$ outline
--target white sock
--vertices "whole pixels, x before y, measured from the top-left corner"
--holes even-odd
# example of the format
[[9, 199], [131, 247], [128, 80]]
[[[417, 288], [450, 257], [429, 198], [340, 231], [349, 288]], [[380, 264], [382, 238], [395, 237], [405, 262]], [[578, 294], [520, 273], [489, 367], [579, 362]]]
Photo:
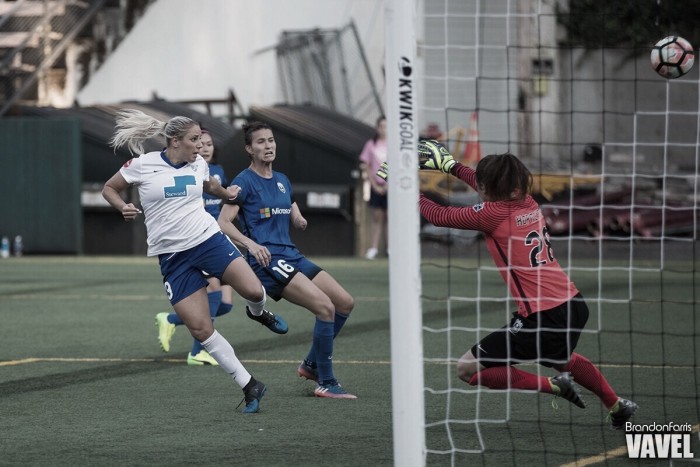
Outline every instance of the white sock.
[[262, 287], [263, 293], [263, 299], [259, 302], [253, 302], [246, 300], [247, 305], [252, 315], [256, 316], [260, 316], [263, 312], [267, 297], [266, 292], [264, 286]]
[[236, 356], [233, 348], [228, 341], [215, 330], [214, 333], [201, 344], [207, 351], [217, 362], [222, 369], [232, 376], [235, 382], [243, 389], [251, 379], [250, 374]]

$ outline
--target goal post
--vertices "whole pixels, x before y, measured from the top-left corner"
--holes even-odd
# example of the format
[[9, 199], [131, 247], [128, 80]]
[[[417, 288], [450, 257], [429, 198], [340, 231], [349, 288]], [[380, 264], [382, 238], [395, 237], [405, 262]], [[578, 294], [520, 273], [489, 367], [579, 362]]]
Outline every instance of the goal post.
[[417, 208], [419, 181], [417, 170], [416, 144], [419, 128], [415, 112], [417, 93], [414, 85], [416, 78], [416, 0], [387, 0], [385, 6], [385, 19], [387, 104], [386, 108], [389, 175], [388, 212], [389, 273], [393, 433], [394, 466], [421, 466], [425, 464], [424, 397], [422, 323], [419, 226], [420, 222]]
[[[386, 42], [386, 113], [388, 126], [389, 196], [390, 296], [394, 462], [396, 466], [496, 464], [546, 465], [621, 461], [628, 456], [623, 434], [609, 427], [610, 394], [580, 373], [573, 375], [588, 405], [586, 411], [567, 403], [552, 411], [550, 394], [536, 394], [531, 385], [469, 384], [456, 373], [457, 362], [473, 345], [511, 321], [514, 303], [482, 237], [469, 231], [420, 224], [415, 147], [419, 132], [442, 141], [460, 162], [473, 167], [486, 155], [510, 152], [521, 158], [533, 175], [532, 191], [547, 223], [547, 245], [586, 301], [591, 312], [575, 350], [597, 366], [616, 395], [636, 402], [640, 407], [634, 422], [686, 423], [696, 428], [700, 406], [696, 388], [700, 377], [698, 266], [700, 259], [700, 184], [700, 65], [678, 79], [665, 80], [649, 64], [649, 50], [661, 37], [680, 35], [697, 47], [700, 39], [689, 12], [700, 12], [700, 5], [684, 5], [683, 15], [648, 3], [614, 0], [594, 5], [585, 1], [509, 0], [385, 0]], [[462, 207], [479, 206], [479, 196], [453, 177], [422, 172], [422, 191], [440, 204]], [[517, 368], [539, 378], [557, 375], [548, 368], [527, 362]], [[618, 10], [637, 16], [634, 22], [620, 20]]]

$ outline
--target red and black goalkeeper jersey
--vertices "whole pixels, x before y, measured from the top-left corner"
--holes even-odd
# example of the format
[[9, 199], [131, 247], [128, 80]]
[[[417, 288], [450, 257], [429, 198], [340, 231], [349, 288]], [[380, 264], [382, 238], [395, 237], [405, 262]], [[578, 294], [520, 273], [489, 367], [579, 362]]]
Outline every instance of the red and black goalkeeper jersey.
[[[569, 300], [579, 292], [562, 269], [553, 254], [546, 225], [538, 204], [530, 195], [520, 200], [485, 202], [468, 207], [441, 206], [420, 194], [420, 212], [428, 221], [437, 226], [480, 231], [485, 234], [488, 250], [501, 274], [518, 306], [518, 313], [525, 317], [532, 313], [553, 308]], [[457, 163], [451, 172], [476, 190], [475, 170]]]

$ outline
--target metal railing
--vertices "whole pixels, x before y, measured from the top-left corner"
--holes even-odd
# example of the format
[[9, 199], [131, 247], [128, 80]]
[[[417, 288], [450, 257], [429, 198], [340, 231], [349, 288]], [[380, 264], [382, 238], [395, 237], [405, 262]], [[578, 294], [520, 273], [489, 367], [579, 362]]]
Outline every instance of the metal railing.
[[19, 0], [6, 11], [2, 11], [0, 22], [0, 34], [14, 34], [15, 43], [19, 37], [19, 42], [4, 54], [0, 55], [0, 87], [4, 87], [4, 92], [0, 94], [0, 116], [4, 114], [36, 84], [41, 73], [53, 66], [81, 31], [105, 5], [106, 0], [79, 1], [75, 0], [50, 0], [37, 1]]

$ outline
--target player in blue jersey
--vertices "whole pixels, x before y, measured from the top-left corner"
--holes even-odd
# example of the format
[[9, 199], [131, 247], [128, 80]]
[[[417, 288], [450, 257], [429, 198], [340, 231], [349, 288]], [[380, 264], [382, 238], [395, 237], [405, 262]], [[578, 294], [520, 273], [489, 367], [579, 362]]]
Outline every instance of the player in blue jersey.
[[[208, 163], [209, 167], [210, 177], [216, 178], [223, 187], [228, 186], [228, 181], [225, 175], [223, 167], [219, 163], [215, 151], [214, 143], [211, 135], [208, 130], [202, 128], [202, 134], [201, 138], [202, 144], [202, 148], [200, 154], [204, 160]], [[203, 195], [205, 210], [216, 219], [218, 219], [221, 209], [222, 200], [210, 194], [204, 193]]]
[[[218, 278], [205, 274], [208, 282], [207, 295], [212, 319], [230, 312], [232, 308], [232, 287], [222, 283]], [[199, 153], [208, 164], [210, 176], [217, 179], [221, 186], [227, 186], [228, 182], [225, 176], [223, 168], [217, 162], [213, 140], [208, 130], [201, 128], [201, 135], [202, 148]], [[170, 342], [177, 326], [184, 324], [177, 314], [164, 312], [156, 314], [155, 321], [159, 331], [158, 338], [160, 345], [164, 352], [168, 352], [170, 348]], [[201, 343], [195, 339], [191, 350], [186, 359], [188, 365], [219, 365], [203, 347]], [[205, 192], [203, 196], [205, 210], [217, 220], [220, 213], [221, 199]]]
[[[298, 375], [318, 383], [313, 393], [319, 397], [357, 399], [339, 384], [334, 375], [332, 362], [334, 339], [345, 323], [354, 306], [354, 299], [331, 275], [303, 256], [291, 240], [289, 235], [290, 223], [298, 229], [305, 230], [307, 222], [294, 201], [292, 187], [286, 176], [271, 169], [276, 156], [276, 143], [271, 129], [266, 123], [254, 122], [244, 126], [245, 140], [245, 149], [250, 158], [250, 166], [239, 174], [233, 181], [233, 186], [241, 186], [241, 192], [233, 204], [224, 203], [219, 221], [222, 231], [230, 237], [235, 244], [246, 249], [248, 261], [270, 296], [275, 300], [283, 298], [312, 312], [316, 317], [311, 348], [307, 356], [298, 368]], [[237, 216], [240, 223], [242, 232], [231, 223]]]
[[[221, 232], [217, 223], [203, 208], [202, 193], [206, 192], [222, 199], [234, 199], [241, 191], [237, 186], [223, 188], [215, 178], [209, 176], [208, 165], [198, 153], [202, 149], [200, 128], [197, 122], [186, 117], [174, 117], [165, 123], [136, 110], [121, 112], [117, 119], [117, 129], [110, 143], [115, 148], [125, 146], [133, 153], [141, 155], [131, 159], [105, 183], [102, 193], [111, 206], [120, 211], [125, 220], [133, 221], [143, 212], [147, 231], [148, 256], [158, 256], [165, 292], [171, 304], [192, 335], [244, 391], [244, 413], [256, 413], [267, 388], [249, 373], [237, 357], [230, 343], [214, 329], [209, 310], [206, 291], [207, 282], [201, 271], [206, 271], [233, 286], [237, 293], [247, 301], [249, 311], [258, 315], [273, 315], [264, 309], [266, 298], [265, 289], [233, 243]], [[143, 154], [143, 141], [154, 136], [163, 136], [167, 144], [163, 150]], [[120, 193], [125, 192], [132, 184], [138, 187], [141, 209], [124, 201]], [[286, 323], [274, 316], [275, 321], [286, 328]]]

